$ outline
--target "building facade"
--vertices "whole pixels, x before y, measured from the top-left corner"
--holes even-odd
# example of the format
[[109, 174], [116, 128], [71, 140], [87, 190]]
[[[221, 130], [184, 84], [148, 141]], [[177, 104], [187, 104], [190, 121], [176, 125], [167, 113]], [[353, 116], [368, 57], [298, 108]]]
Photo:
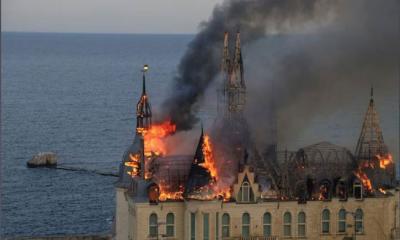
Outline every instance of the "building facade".
[[[243, 181], [234, 187], [234, 194], [236, 199], [242, 198], [242, 201], [225, 202], [221, 200], [202, 201], [198, 200], [170, 201], [156, 203], [138, 202], [128, 193], [126, 197], [129, 208], [128, 224], [124, 225], [129, 229], [127, 239], [131, 240], [148, 239], [178, 239], [199, 240], [258, 239], [262, 240], [271, 239], [360, 239], [370, 240], [385, 239], [396, 239], [396, 231], [399, 227], [399, 190], [393, 190], [380, 197], [368, 198], [356, 198], [352, 196], [345, 200], [340, 200], [336, 198], [324, 201], [316, 200], [303, 203], [293, 200], [266, 201], [259, 198], [260, 192], [256, 192], [257, 186], [251, 173], [247, 168], [239, 174], [238, 179]], [[253, 199], [250, 191], [254, 191]]]

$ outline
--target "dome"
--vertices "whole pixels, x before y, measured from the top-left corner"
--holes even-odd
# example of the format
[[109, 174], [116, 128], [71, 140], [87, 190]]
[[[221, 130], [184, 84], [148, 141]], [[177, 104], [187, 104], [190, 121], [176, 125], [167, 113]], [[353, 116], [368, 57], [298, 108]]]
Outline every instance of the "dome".
[[322, 142], [315, 144], [299, 149], [296, 154], [294, 167], [302, 169], [305, 175], [314, 176], [312, 177], [316, 179], [325, 178], [336, 178], [345, 177], [349, 176], [356, 166], [355, 158], [352, 154], [347, 148], [336, 145], [329, 142]]

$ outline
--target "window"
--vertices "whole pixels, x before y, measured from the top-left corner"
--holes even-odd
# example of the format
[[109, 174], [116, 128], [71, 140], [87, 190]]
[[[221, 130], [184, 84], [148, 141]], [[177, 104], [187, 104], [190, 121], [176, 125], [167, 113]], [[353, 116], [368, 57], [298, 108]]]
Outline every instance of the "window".
[[209, 213], [204, 213], [203, 216], [203, 239], [205, 240], [209, 240]]
[[346, 231], [346, 213], [345, 209], [340, 209], [338, 215], [338, 232], [341, 233], [345, 233]]
[[242, 216], [242, 237], [246, 238], [250, 237], [250, 215], [248, 213], [244, 213]]
[[283, 227], [284, 232], [284, 236], [289, 236], [293, 235], [291, 233], [291, 227], [292, 217], [290, 212], [285, 212], [284, 215], [284, 222], [283, 220], [284, 224]]
[[241, 198], [242, 196], [241, 200], [244, 202], [248, 202], [250, 197], [249, 190], [250, 192], [250, 186], [248, 182], [243, 182], [242, 187], [241, 185], [242, 190], [241, 188], [242, 192], [241, 190], [242, 195]]
[[270, 236], [272, 235], [271, 226], [271, 214], [268, 212], [266, 212], [263, 217], [263, 228], [264, 236]]
[[196, 237], [196, 217], [195, 213], [191, 213], [190, 216], [190, 226], [191, 224], [190, 229], [191, 229], [190, 232], [190, 238], [191, 240], [195, 240], [196, 239], [195, 235]]
[[237, 198], [239, 202], [250, 202], [254, 201], [254, 194], [251, 188], [251, 186], [247, 177], [246, 175], [243, 180], [242, 184], [239, 190]]
[[166, 235], [169, 237], [173, 237], [174, 235], [174, 214], [172, 213], [168, 213], [166, 217]]
[[300, 212], [298, 215], [298, 235], [299, 237], [303, 237], [306, 236], [306, 214], [304, 212]]
[[216, 223], [215, 230], [215, 239], [218, 240], [219, 238], [219, 214], [217, 211], [216, 215], [216, 219], [214, 220], [216, 220], [215, 225]]
[[230, 218], [229, 214], [225, 213], [224, 213], [222, 217], [222, 237], [229, 237], [230, 235]]
[[357, 209], [355, 213], [355, 222], [356, 232], [359, 233], [363, 233], [363, 211], [361, 209]]
[[363, 188], [360, 182], [356, 181], [354, 184], [353, 189], [354, 198], [360, 200], [364, 199], [363, 198]]
[[322, 233], [329, 233], [330, 231], [330, 211], [328, 209], [324, 209], [322, 212]]
[[149, 236], [152, 237], [157, 237], [158, 235], [158, 218], [156, 214], [154, 213], [152, 213], [149, 218]]

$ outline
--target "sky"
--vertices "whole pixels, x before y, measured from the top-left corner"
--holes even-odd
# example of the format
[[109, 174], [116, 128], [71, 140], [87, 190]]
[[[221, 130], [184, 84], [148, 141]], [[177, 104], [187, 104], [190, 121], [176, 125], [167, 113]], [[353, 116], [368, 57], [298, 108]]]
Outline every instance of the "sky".
[[201, 22], [208, 19], [212, 12], [214, 5], [223, 1], [221, 0], [144, 0], [140, 1], [136, 0], [1, 0], [1, 23], [2, 31], [35, 32], [79, 32], [102, 33], [194, 33], [198, 32], [198, 27]]

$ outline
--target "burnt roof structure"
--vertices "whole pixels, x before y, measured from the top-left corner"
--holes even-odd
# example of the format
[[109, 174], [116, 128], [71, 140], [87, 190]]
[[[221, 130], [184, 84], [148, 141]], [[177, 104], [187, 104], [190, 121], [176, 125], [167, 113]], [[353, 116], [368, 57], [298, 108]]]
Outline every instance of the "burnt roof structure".
[[200, 191], [202, 187], [207, 185], [214, 179], [212, 179], [210, 171], [202, 165], [205, 161], [204, 150], [203, 151], [204, 143], [204, 133], [202, 127], [201, 134], [199, 140], [190, 170], [189, 174], [188, 179], [185, 186], [184, 197], [189, 197], [193, 194]]
[[369, 103], [367, 111], [364, 118], [362, 127], [360, 135], [356, 146], [355, 155], [358, 161], [365, 160], [369, 160], [373, 159], [377, 155], [384, 155], [388, 153], [388, 149], [384, 142], [382, 131], [380, 127], [378, 114], [375, 107], [373, 96], [373, 88], [371, 88], [371, 94]]

